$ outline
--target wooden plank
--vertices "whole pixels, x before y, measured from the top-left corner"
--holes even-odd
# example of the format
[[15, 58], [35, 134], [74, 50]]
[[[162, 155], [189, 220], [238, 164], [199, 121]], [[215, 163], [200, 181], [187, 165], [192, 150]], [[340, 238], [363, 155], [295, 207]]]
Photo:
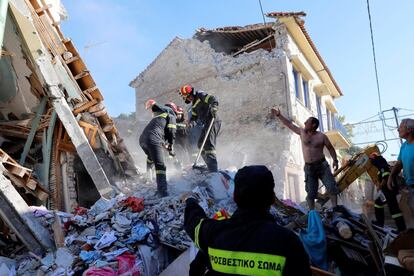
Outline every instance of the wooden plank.
[[[3, 164], [8, 170], [9, 171], [13, 174], [22, 178], [27, 172], [28, 174], [28, 169], [20, 166], [16, 166], [16, 165], [9, 162], [3, 162]], [[5, 165], [8, 164], [9, 166]]]
[[89, 88], [84, 90], [83, 93], [85, 93], [89, 94], [93, 91], [98, 89], [97, 86], [94, 86]]
[[97, 102], [94, 98], [92, 101], [89, 101], [74, 109], [73, 112], [73, 113], [75, 116], [80, 113], [88, 109], [98, 103]]
[[27, 155], [29, 151], [33, 141], [33, 139], [36, 133], [37, 128], [40, 122], [41, 115], [42, 115], [46, 106], [47, 98], [43, 97], [41, 100], [37, 110], [36, 115], [32, 123], [32, 124], [29, 135], [27, 140], [19, 162], [22, 166], [24, 163]]
[[85, 77], [90, 75], [89, 71], [84, 71], [74, 76], [75, 80], [78, 80]]
[[31, 179], [29, 179], [25, 184], [25, 186], [32, 190], [35, 190], [37, 186], [37, 182], [35, 180]]
[[64, 241], [65, 237], [60, 219], [57, 214], [55, 210], [54, 213], [54, 224], [53, 222], [52, 227], [54, 238], [55, 244], [57, 248], [63, 247], [65, 246], [65, 242]]
[[35, 9], [35, 12], [38, 14], [42, 13], [47, 10], [51, 8], [53, 6], [50, 4], [46, 4], [48, 5]]
[[53, 47], [53, 52], [56, 53], [55, 56], [59, 56], [66, 52], [66, 49], [64, 45], [61, 41], [53, 27], [50, 22], [47, 15], [43, 15], [39, 16], [40, 20], [43, 24], [44, 29], [45, 27], [47, 37], [44, 38], [49, 41], [49, 45], [52, 49]]
[[65, 61], [66, 64], [69, 64], [80, 59], [79, 58], [78, 56], [73, 56], [73, 57], [66, 60]]
[[62, 151], [69, 152], [76, 152], [76, 149], [74, 145], [70, 143], [66, 143], [60, 142], [58, 146], [58, 149]]
[[103, 101], [104, 99], [102, 95], [99, 90], [100, 89], [97, 89], [93, 90], [91, 93], [90, 91], [90, 96], [91, 94], [92, 98], [97, 100], [98, 101]]

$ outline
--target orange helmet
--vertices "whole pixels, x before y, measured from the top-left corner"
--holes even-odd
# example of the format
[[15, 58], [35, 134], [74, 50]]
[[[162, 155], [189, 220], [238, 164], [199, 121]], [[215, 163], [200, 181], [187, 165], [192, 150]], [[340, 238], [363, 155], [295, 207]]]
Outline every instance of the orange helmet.
[[151, 108], [152, 108], [153, 105], [156, 104], [156, 101], [152, 99], [149, 99], [145, 104], [145, 109], [147, 110]]
[[176, 104], [172, 102], [170, 102], [164, 105], [167, 106], [171, 108], [174, 112], [176, 114], [177, 114], [177, 110], [178, 108]]
[[192, 93], [193, 93], [194, 89], [192, 86], [187, 84], [188, 85], [185, 85], [180, 88], [179, 93], [182, 97], [186, 97]]

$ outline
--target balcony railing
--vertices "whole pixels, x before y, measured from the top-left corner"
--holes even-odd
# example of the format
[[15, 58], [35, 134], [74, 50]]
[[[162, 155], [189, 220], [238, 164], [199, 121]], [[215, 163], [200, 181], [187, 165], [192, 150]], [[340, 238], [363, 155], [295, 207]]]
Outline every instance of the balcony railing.
[[349, 140], [349, 137], [347, 129], [345, 127], [339, 120], [335, 115], [333, 118], [333, 129], [339, 131], [343, 137]]

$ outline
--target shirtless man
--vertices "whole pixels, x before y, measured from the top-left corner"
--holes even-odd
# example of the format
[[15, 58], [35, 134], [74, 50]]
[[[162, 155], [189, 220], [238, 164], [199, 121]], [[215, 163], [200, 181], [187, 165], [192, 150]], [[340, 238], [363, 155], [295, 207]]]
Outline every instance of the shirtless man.
[[314, 210], [315, 204], [314, 200], [317, 198], [318, 186], [318, 180], [320, 179], [328, 191], [333, 208], [337, 205], [337, 195], [339, 192], [336, 182], [332, 174], [328, 163], [325, 158], [323, 151], [324, 147], [326, 146], [333, 160], [333, 166], [334, 170], [338, 170], [338, 162], [335, 150], [326, 135], [321, 132], [317, 131], [319, 124], [319, 119], [310, 116], [304, 123], [305, 127], [301, 128], [295, 125], [285, 117], [283, 116], [278, 108], [272, 108], [271, 111], [272, 115], [278, 118], [282, 123], [296, 134], [300, 135], [302, 146], [302, 150], [305, 163], [304, 169], [305, 175], [305, 189], [307, 193], [306, 199], [310, 210]]

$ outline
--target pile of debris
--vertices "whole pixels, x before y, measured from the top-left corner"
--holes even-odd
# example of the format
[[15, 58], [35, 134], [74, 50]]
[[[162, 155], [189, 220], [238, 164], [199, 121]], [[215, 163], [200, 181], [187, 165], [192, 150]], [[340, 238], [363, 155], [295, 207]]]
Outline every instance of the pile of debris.
[[[184, 215], [184, 203], [180, 201], [179, 191], [171, 191], [177, 195], [164, 198], [141, 197], [142, 194], [150, 194], [154, 193], [154, 187], [141, 183], [140, 193], [130, 196], [120, 195], [109, 200], [101, 198], [89, 209], [78, 207], [71, 213], [49, 210], [44, 207], [31, 206], [30, 209], [34, 215], [50, 232], [55, 239], [57, 251], [48, 253], [43, 258], [30, 252], [16, 256], [13, 255], [14, 260], [8, 259], [3, 268], [9, 272], [14, 271], [19, 275], [37, 275], [36, 271], [41, 270], [47, 275], [69, 275], [81, 273], [88, 275], [104, 271], [111, 275], [118, 275], [129, 272], [133, 275], [157, 275], [174, 259], [182, 252], [191, 246], [192, 242], [183, 229]], [[201, 204], [209, 215], [226, 205], [231, 210], [235, 210], [235, 205], [228, 196], [226, 200], [213, 205], [214, 201], [209, 194], [207, 187], [197, 187], [193, 190], [198, 193], [202, 199]], [[199, 175], [190, 174], [185, 178], [184, 183], [195, 183]], [[216, 177], [208, 176], [204, 178], [204, 183], [222, 179], [217, 174]]]
[[[43, 207], [30, 207], [33, 213], [55, 238], [56, 252], [50, 252], [43, 257], [28, 253], [12, 256], [13, 260], [5, 258], [1, 259], [0, 273], [6, 272], [10, 275], [38, 275], [36, 271], [41, 271], [46, 275], [100, 275], [151, 275], [159, 275], [165, 269], [172, 266], [179, 255], [186, 251], [194, 250], [192, 242], [183, 229], [184, 211], [185, 204], [179, 199], [183, 189], [192, 190], [200, 196], [200, 204], [211, 218], [216, 211], [224, 209], [230, 215], [237, 209], [229, 191], [232, 187], [234, 174], [224, 172], [206, 176], [199, 174], [190, 174], [170, 182], [172, 196], [160, 199], [147, 196], [156, 190], [149, 184], [139, 183], [140, 192], [129, 196], [121, 195], [109, 200], [101, 198], [89, 209], [80, 207], [69, 213], [49, 210]], [[326, 274], [339, 272], [351, 275], [373, 275], [384, 272], [384, 258], [383, 249], [389, 245], [390, 249], [385, 252], [396, 252], [405, 246], [414, 246], [406, 242], [402, 246], [400, 241], [397, 246], [390, 241], [401, 238], [390, 228], [381, 228], [371, 224], [363, 215], [355, 214], [344, 207], [323, 209], [316, 213], [323, 227], [323, 239], [316, 250], [303, 239], [304, 232], [310, 231], [310, 214], [301, 206], [289, 200], [277, 200], [271, 211], [277, 223], [296, 232], [301, 237], [315, 270], [322, 269]], [[407, 235], [412, 237], [414, 230], [401, 235]], [[323, 254], [319, 256], [320, 248], [323, 248]], [[325, 258], [321, 264], [320, 260], [321, 256]]]

